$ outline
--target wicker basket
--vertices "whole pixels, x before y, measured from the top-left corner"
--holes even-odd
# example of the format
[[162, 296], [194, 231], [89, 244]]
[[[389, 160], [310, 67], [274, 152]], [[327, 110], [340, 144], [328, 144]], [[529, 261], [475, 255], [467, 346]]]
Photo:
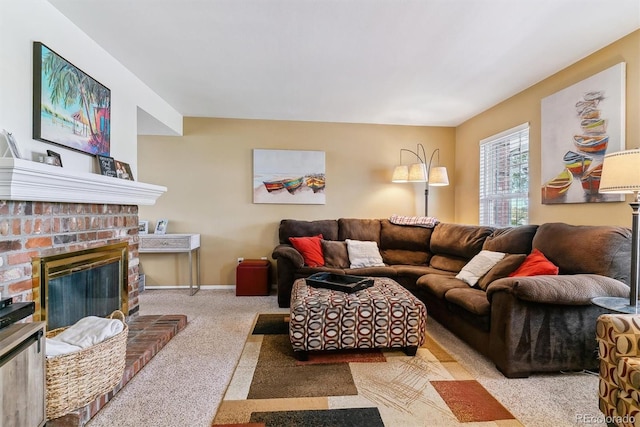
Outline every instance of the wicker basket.
[[[112, 337], [100, 343], [82, 350], [67, 354], [46, 358], [46, 411], [47, 419], [57, 418], [82, 407], [93, 401], [98, 397], [112, 390], [121, 380], [124, 372], [128, 327], [126, 323], [124, 314], [117, 310], [107, 317], [121, 320], [124, 324], [123, 331]], [[52, 338], [67, 328], [58, 328], [46, 333], [47, 338]]]

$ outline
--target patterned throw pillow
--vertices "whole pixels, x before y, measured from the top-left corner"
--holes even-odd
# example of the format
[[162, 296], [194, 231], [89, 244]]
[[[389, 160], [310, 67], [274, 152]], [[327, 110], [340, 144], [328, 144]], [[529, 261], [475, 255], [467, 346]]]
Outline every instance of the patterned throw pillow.
[[321, 241], [323, 237], [321, 233], [320, 235], [309, 237], [290, 237], [289, 240], [296, 250], [298, 250], [302, 255], [304, 260], [304, 264], [310, 267], [317, 267], [324, 266], [325, 263], [321, 245]]
[[389, 219], [390, 222], [397, 225], [405, 225], [418, 226], [428, 228], [433, 228], [439, 223], [438, 219], [434, 217], [418, 216], [407, 216], [397, 215], [393, 214]]

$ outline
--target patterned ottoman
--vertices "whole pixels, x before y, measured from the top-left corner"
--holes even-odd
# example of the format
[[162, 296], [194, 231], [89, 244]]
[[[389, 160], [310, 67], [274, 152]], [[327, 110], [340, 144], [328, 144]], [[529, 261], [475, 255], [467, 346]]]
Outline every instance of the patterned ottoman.
[[297, 359], [306, 360], [307, 351], [344, 349], [391, 348], [403, 348], [409, 356], [415, 355], [418, 347], [424, 344], [427, 313], [424, 304], [403, 287], [390, 278], [375, 278], [373, 286], [351, 294], [307, 285], [304, 279], [299, 279], [294, 283], [291, 296], [289, 336]]

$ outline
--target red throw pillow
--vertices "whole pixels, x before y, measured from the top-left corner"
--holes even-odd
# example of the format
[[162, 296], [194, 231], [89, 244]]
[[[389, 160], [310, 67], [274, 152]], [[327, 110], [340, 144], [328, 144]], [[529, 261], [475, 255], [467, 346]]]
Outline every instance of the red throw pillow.
[[510, 277], [544, 275], [558, 275], [559, 271], [559, 268], [546, 258], [542, 252], [537, 249], [534, 249], [531, 254], [529, 254], [521, 265], [513, 272], [508, 276]]
[[313, 267], [320, 267], [325, 265], [321, 244], [323, 237], [321, 233], [320, 235], [309, 237], [290, 237], [289, 240], [296, 250], [298, 250], [302, 255], [306, 266]]

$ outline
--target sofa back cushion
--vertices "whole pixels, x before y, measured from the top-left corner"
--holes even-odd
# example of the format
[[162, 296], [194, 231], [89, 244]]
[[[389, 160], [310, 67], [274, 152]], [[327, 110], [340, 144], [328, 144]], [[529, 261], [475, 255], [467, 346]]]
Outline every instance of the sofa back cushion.
[[386, 219], [381, 220], [380, 249], [384, 262], [390, 265], [402, 264], [407, 265], [428, 265], [431, 254], [429, 251], [430, 240], [433, 229], [418, 226], [398, 225], [392, 223]]
[[321, 234], [325, 240], [338, 240], [338, 224], [336, 220], [325, 220], [307, 221], [288, 219], [284, 219], [280, 221], [279, 232], [279, 241], [281, 244], [290, 243], [289, 238], [292, 237], [306, 237], [315, 236]]
[[341, 218], [338, 221], [338, 240], [344, 240], [348, 239], [362, 241], [374, 241], [380, 245], [380, 233], [381, 227], [379, 219], [363, 219]]
[[465, 225], [446, 223], [439, 223], [433, 230], [430, 241], [430, 252], [434, 254], [464, 258], [469, 260], [481, 251], [486, 238], [493, 233], [494, 228], [485, 226]]
[[622, 281], [628, 284], [629, 280], [631, 261], [631, 232], [628, 228], [613, 226], [579, 226], [562, 223], [547, 223], [539, 226], [533, 240], [533, 248], [539, 249], [552, 262], [559, 267], [560, 274], [579, 274], [583, 273], [604, 275]]
[[538, 227], [537, 225], [524, 225], [520, 226], [495, 229], [491, 235], [486, 238], [482, 249], [486, 250], [511, 254], [529, 254], [532, 250], [532, 241]]

